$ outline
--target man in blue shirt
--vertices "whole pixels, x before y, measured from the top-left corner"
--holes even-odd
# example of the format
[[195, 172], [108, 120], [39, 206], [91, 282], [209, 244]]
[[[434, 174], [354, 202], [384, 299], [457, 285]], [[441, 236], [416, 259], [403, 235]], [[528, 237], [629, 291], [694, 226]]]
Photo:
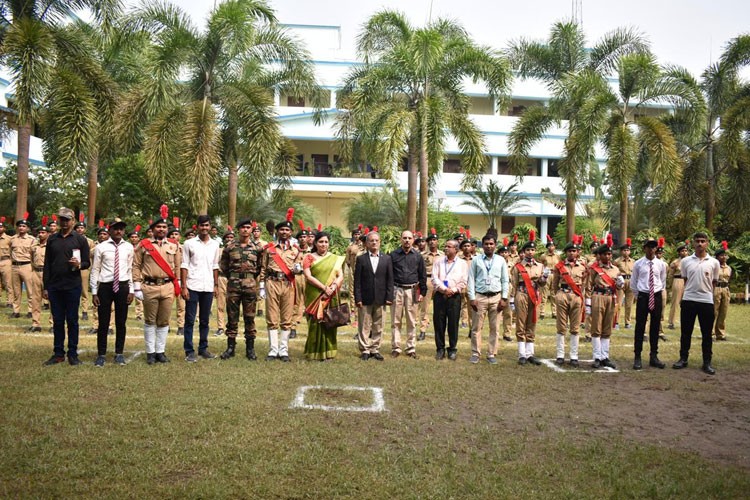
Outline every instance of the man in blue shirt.
[[487, 359], [490, 364], [496, 364], [495, 356], [497, 348], [498, 332], [498, 312], [502, 311], [507, 305], [509, 283], [508, 270], [505, 260], [500, 256], [495, 254], [496, 240], [494, 235], [489, 234], [482, 237], [482, 245], [484, 254], [473, 259], [469, 271], [467, 293], [473, 313], [471, 334], [472, 350], [471, 363], [478, 363], [481, 352], [481, 334], [485, 316], [487, 316], [490, 323], [490, 331], [488, 345]]

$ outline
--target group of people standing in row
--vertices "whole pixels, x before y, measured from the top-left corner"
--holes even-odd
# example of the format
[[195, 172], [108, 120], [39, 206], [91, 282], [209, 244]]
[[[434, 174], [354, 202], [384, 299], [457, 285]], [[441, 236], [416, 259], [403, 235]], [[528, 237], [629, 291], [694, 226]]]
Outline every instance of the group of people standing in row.
[[[429, 322], [428, 307], [431, 302], [437, 360], [456, 360], [459, 324], [470, 327], [472, 364], [485, 355], [488, 363], [495, 364], [502, 318], [503, 340], [510, 341], [514, 322], [519, 364], [540, 365], [534, 349], [537, 318], [544, 318], [545, 303], [549, 300], [557, 328], [556, 364], [565, 365], [565, 340], [569, 334], [568, 364], [579, 367], [579, 331], [584, 327], [593, 347], [594, 367], [616, 367], [610, 359], [610, 339], [623, 305], [625, 329], [631, 327], [632, 304], [636, 303], [634, 369], [642, 369], [641, 352], [649, 317], [650, 366], [663, 368], [658, 352], [668, 273], [674, 282], [669, 328], [673, 328], [676, 305], [681, 304], [681, 352], [675, 368], [686, 367], [692, 329], [698, 316], [703, 337], [703, 371], [714, 373], [711, 363], [712, 328], [718, 340], [724, 340], [729, 278], [726, 243], [716, 254], [718, 261], [707, 255], [708, 236], [700, 232], [693, 236], [694, 255], [688, 257], [687, 243], [678, 247], [679, 257], [668, 266], [660, 257], [665, 242], [649, 239], [643, 243], [644, 256], [638, 260], [630, 258], [630, 240], [620, 247], [620, 258], [612, 261], [612, 240], [591, 243], [592, 255], [582, 258], [582, 237], [576, 236], [559, 256], [550, 237], [539, 260], [534, 230], [518, 252], [517, 237], [499, 244], [495, 232], [482, 237], [480, 254], [477, 242], [464, 229], [440, 249], [434, 228], [427, 237], [404, 230], [400, 247], [389, 254], [380, 252], [380, 233], [357, 227], [344, 257], [330, 253], [330, 234], [302, 227], [293, 238], [293, 209], [288, 210], [286, 219], [271, 227], [276, 234], [273, 243], [261, 240], [261, 228], [252, 219], [244, 219], [218, 239], [208, 216], [201, 215], [181, 246], [178, 231], [168, 222], [168, 208], [163, 205], [158, 219], [150, 221], [146, 238], [140, 241], [139, 226], [125, 236], [126, 223], [117, 218], [99, 228], [99, 242], [86, 239], [84, 222], [74, 222], [72, 209], [61, 208], [53, 219], [59, 228], [42, 224], [33, 238], [26, 218], [16, 222], [17, 235], [5, 236], [4, 220], [0, 219], [0, 262], [3, 286], [10, 289], [15, 318], [20, 316], [21, 281], [26, 284], [31, 303], [32, 331], [40, 331], [39, 316], [42, 300], [49, 299], [55, 352], [46, 365], [65, 361], [65, 323], [68, 327], [68, 362], [78, 364], [78, 310], [81, 298], [89, 295], [97, 313], [97, 366], [105, 366], [111, 319], [114, 312], [115, 363], [123, 365], [128, 307], [135, 301], [137, 319], [143, 318], [146, 360], [149, 364], [169, 362], [165, 352], [173, 301], [183, 302], [183, 348], [187, 362], [215, 358], [208, 348], [209, 318], [215, 296], [227, 343], [222, 359], [234, 357], [241, 309], [247, 358], [255, 361], [256, 316], [259, 301], [265, 301], [269, 344], [266, 360], [290, 361], [289, 344], [303, 315], [309, 319], [305, 358], [326, 361], [337, 355], [336, 327], [326, 327], [326, 309], [340, 306], [339, 290], [347, 287], [356, 310], [360, 359], [384, 360], [380, 350], [385, 320], [385, 306], [391, 306], [391, 356], [417, 358], [416, 342], [424, 339]], [[485, 318], [489, 323], [488, 345], [483, 355], [482, 334]], [[192, 342], [196, 318], [199, 331], [198, 349]]]

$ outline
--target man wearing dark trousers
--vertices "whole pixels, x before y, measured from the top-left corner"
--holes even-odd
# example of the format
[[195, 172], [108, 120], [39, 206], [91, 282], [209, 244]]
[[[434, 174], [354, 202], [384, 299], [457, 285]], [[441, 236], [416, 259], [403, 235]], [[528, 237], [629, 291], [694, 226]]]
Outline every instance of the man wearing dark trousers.
[[449, 338], [448, 353], [449, 360], [455, 360], [457, 355], [458, 332], [461, 308], [461, 294], [466, 289], [469, 269], [465, 260], [457, 257], [459, 246], [458, 240], [450, 240], [445, 243], [444, 255], [436, 258], [432, 266], [431, 275], [433, 292], [433, 323], [435, 331], [436, 359], [441, 361], [445, 356], [445, 333], [447, 328]]
[[663, 260], [656, 258], [657, 239], [649, 238], [643, 243], [644, 256], [634, 263], [630, 280], [630, 287], [637, 294], [636, 309], [636, 320], [634, 338], [634, 359], [633, 370], [642, 370], [641, 355], [647, 318], [650, 316], [649, 338], [650, 346], [650, 366], [662, 369], [666, 366], [658, 358], [659, 326], [664, 304], [662, 291], [666, 285], [667, 267]]
[[703, 371], [711, 375], [715, 374], [715, 369], [711, 366], [712, 358], [712, 332], [715, 315], [713, 301], [713, 290], [718, 282], [720, 270], [719, 262], [707, 254], [708, 240], [708, 234], [701, 232], [696, 232], [693, 237], [694, 254], [683, 259], [680, 264], [680, 273], [685, 281], [685, 285], [680, 313], [681, 330], [680, 359], [673, 365], [673, 369], [682, 369], [687, 367], [692, 334], [697, 316], [699, 322], [702, 338]]
[[57, 213], [60, 223], [60, 230], [48, 238], [43, 271], [43, 297], [49, 300], [53, 318], [54, 346], [54, 354], [44, 365], [53, 365], [65, 361], [65, 323], [68, 327], [68, 360], [71, 365], [81, 365], [77, 351], [79, 334], [78, 311], [82, 289], [81, 270], [90, 268], [90, 257], [88, 243], [84, 237], [73, 231], [73, 222], [74, 214], [71, 209], [63, 207]]
[[379, 352], [385, 320], [385, 305], [392, 305], [394, 292], [393, 270], [390, 256], [380, 252], [380, 235], [375, 231], [368, 233], [366, 240], [366, 252], [355, 259], [353, 283], [354, 293], [354, 298], [358, 313], [358, 341], [361, 360], [366, 361], [371, 358], [380, 361], [384, 360], [383, 355]]
[[107, 348], [107, 342], [112, 306], [114, 302], [115, 322], [115, 353], [114, 362], [119, 365], [125, 365], [124, 350], [126, 335], [126, 326], [128, 307], [132, 302], [134, 297], [134, 287], [132, 279], [132, 270], [134, 254], [134, 249], [131, 243], [123, 239], [126, 223], [117, 218], [109, 224], [110, 238], [96, 246], [93, 255], [90, 280], [92, 303], [98, 312], [97, 344], [98, 356], [95, 362], [95, 366], [104, 367]]

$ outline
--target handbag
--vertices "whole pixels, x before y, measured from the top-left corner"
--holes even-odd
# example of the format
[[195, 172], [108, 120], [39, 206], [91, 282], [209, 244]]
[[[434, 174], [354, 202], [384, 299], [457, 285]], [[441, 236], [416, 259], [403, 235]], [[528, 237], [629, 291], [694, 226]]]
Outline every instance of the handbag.
[[329, 305], [325, 310], [321, 322], [325, 328], [330, 329], [348, 325], [350, 321], [350, 311], [348, 303], [341, 303], [339, 300], [338, 289], [337, 287], [336, 296], [336, 301], [338, 302], [338, 306]]

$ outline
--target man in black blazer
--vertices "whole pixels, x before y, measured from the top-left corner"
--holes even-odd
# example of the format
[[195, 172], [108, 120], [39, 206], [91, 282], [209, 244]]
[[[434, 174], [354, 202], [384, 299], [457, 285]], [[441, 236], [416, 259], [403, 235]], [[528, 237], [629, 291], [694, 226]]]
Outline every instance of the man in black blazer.
[[360, 359], [364, 361], [373, 358], [379, 361], [383, 361], [383, 356], [379, 353], [385, 317], [385, 306], [392, 304], [394, 291], [393, 272], [390, 256], [380, 252], [380, 235], [376, 232], [371, 232], [367, 235], [366, 244], [366, 252], [356, 258], [354, 274], [354, 293], [355, 301], [358, 311], [358, 341], [361, 354]]

